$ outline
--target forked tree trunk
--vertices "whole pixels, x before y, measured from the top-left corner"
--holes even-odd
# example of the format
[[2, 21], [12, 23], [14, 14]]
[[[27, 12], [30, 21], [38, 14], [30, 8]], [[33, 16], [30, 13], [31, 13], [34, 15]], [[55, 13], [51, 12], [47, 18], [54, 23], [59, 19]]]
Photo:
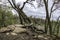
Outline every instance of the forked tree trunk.
[[14, 10], [15, 9], [18, 13], [21, 25], [22, 24], [24, 24], [24, 22], [27, 23], [31, 23], [31, 20], [27, 17], [23, 11], [22, 11], [24, 7], [28, 0], [25, 2], [23, 4], [22, 8], [19, 8], [19, 5], [16, 5], [15, 0], [8, 0], [8, 1]]

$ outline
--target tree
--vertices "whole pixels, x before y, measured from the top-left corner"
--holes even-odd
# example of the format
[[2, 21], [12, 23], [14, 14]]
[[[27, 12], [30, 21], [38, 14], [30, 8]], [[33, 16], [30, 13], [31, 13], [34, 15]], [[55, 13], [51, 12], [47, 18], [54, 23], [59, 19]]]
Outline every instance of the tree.
[[3, 4], [0, 4], [0, 27], [6, 27], [8, 25], [14, 24], [18, 21], [15, 19], [14, 20], [15, 17], [11, 11], [10, 10], [9, 5], [8, 7], [5, 3], [4, 5], [4, 1], [3, 3], [2, 0], [0, 2]]
[[[52, 2], [53, 2], [51, 7], [49, 11], [49, 7], [48, 9], [49, 5], [48, 7], [49, 3], [48, 5], [49, 0], [40, 0], [40, 3], [43, 2], [42, 5], [45, 7], [46, 16], [45, 25], [45, 33], [47, 33], [48, 32], [48, 28], [49, 30], [49, 34], [52, 35], [52, 25], [51, 20], [51, 16], [53, 12], [60, 8], [60, 6], [56, 6], [59, 4], [59, 0], [52, 0]], [[43, 4], [44, 4], [45, 5], [43, 5]]]
[[[48, 1], [50, 0], [45, 1], [47, 0], [44, 0], [45, 7], [46, 11], [46, 19], [47, 21], [46, 22], [48, 23], [50, 35], [52, 34], [52, 28], [51, 21], [50, 21], [52, 13], [56, 10], [60, 8], [60, 7], [55, 7], [57, 8], [53, 9], [56, 4], [57, 6], [58, 2], [54, 0], [51, 8], [50, 13], [49, 13], [48, 9], [49, 11], [48, 6]], [[46, 29], [46, 31], [47, 31], [47, 30]]]
[[18, 16], [12, 15], [14, 14], [10, 11], [7, 11], [7, 12], [1, 9], [0, 10], [0, 27], [7, 27], [8, 25], [17, 24], [19, 23], [18, 18], [17, 20]]
[[[29, 23], [31, 23], [31, 20], [27, 17], [23, 11], [23, 9], [26, 3], [28, 3], [32, 5], [33, 4], [29, 2], [29, 0], [26, 0], [26, 2], [24, 2], [22, 7], [20, 9], [20, 4], [16, 4], [15, 0], [8, 0], [8, 1], [14, 10], [15, 9], [18, 13], [20, 21], [20, 24], [24, 24], [24, 22]], [[33, 0], [30, 0], [31, 1]]]

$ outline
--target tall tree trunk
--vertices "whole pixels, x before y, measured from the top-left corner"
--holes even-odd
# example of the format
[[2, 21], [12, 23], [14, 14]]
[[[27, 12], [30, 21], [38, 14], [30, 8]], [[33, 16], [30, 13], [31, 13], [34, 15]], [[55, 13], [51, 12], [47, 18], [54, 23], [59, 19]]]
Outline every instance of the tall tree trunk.
[[59, 21], [60, 15], [57, 20], [57, 37], [59, 34], [59, 27], [60, 29], [59, 24], [60, 22]]
[[49, 32], [51, 36], [52, 32], [52, 29], [50, 20], [48, 8], [48, 2], [47, 4], [46, 0], [43, 0], [45, 5], [46, 13], [46, 25], [48, 25], [44, 27], [46, 27], [45, 30], [47, 33], [47, 29], [49, 26]]
[[48, 24], [46, 20], [45, 21], [45, 33], [47, 34], [48, 27], [47, 23]]

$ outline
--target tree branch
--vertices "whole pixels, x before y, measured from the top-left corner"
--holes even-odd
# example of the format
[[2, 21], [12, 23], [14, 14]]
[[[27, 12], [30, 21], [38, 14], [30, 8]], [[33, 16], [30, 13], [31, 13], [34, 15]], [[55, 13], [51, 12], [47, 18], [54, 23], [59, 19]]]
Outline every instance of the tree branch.
[[8, 0], [8, 1], [12, 7], [12, 8], [16, 9], [15, 8], [11, 2], [10, 0]]
[[60, 8], [60, 7], [58, 7], [53, 10], [51, 11], [53, 12], [58, 9]]
[[28, 3], [29, 0], [25, 1], [27, 2], [24, 2], [22, 7], [21, 8], [22, 11], [26, 3]]
[[53, 11], [52, 10], [55, 4], [55, 1], [52, 5], [50, 12], [50, 17], [51, 19], [51, 15]]
[[15, 8], [17, 8], [16, 3], [15, 5], [15, 0], [12, 0], [12, 2]]
[[32, 3], [28, 2], [30, 0], [26, 0], [28, 1], [24, 2], [22, 7], [21, 8], [22, 11], [26, 3], [33, 5], [34, 9], [35, 7]]

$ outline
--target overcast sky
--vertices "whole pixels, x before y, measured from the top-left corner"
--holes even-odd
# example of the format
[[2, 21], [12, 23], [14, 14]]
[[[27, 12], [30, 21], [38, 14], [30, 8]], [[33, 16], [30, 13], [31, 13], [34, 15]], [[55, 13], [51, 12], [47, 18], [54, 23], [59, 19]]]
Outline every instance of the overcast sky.
[[[35, 5], [35, 8], [30, 5], [31, 4], [26, 4], [24, 8], [24, 12], [27, 14], [25, 15], [32, 16], [41, 18], [45, 18], [45, 10], [44, 9], [46, 8], [43, 7], [37, 8], [37, 4], [36, 1], [32, 3]], [[58, 10], [53, 13], [53, 18], [51, 18], [55, 20], [59, 15], [60, 17], [60, 11]], [[22, 3], [26, 1], [27, 0], [16, 0], [17, 2], [18, 4], [18, 2]], [[49, 0], [49, 10], [52, 4], [52, 0]], [[58, 13], [58, 14], [57, 15], [57, 13]]]
[[[45, 8], [43, 7], [37, 8], [37, 4], [35, 0], [33, 3], [35, 7], [35, 8], [29, 4], [26, 4], [23, 10], [26, 14], [27, 16], [31, 16], [41, 18], [43, 18], [44, 20], [45, 16]], [[53, 13], [53, 18], [51, 18], [55, 20], [59, 15], [60, 17], [60, 11], [58, 10]], [[16, 3], [20, 2], [18, 3], [23, 4], [23, 2], [27, 1], [25, 0], [16, 0]], [[49, 0], [49, 10], [52, 4], [52, 0]], [[16, 12], [15, 11], [15, 13], [16, 13]], [[57, 15], [57, 13], [58, 13], [58, 14]]]
[[[24, 13], [25, 11], [26, 15], [31, 16], [38, 17], [42, 16], [41, 17], [45, 16], [44, 12], [40, 12], [45, 10], [41, 9], [43, 8], [37, 8], [37, 4], [35, 0], [33, 3], [35, 6], [35, 8], [29, 4], [26, 4], [24, 8]], [[15, 0], [18, 2], [22, 3], [26, 1], [27, 0]]]

